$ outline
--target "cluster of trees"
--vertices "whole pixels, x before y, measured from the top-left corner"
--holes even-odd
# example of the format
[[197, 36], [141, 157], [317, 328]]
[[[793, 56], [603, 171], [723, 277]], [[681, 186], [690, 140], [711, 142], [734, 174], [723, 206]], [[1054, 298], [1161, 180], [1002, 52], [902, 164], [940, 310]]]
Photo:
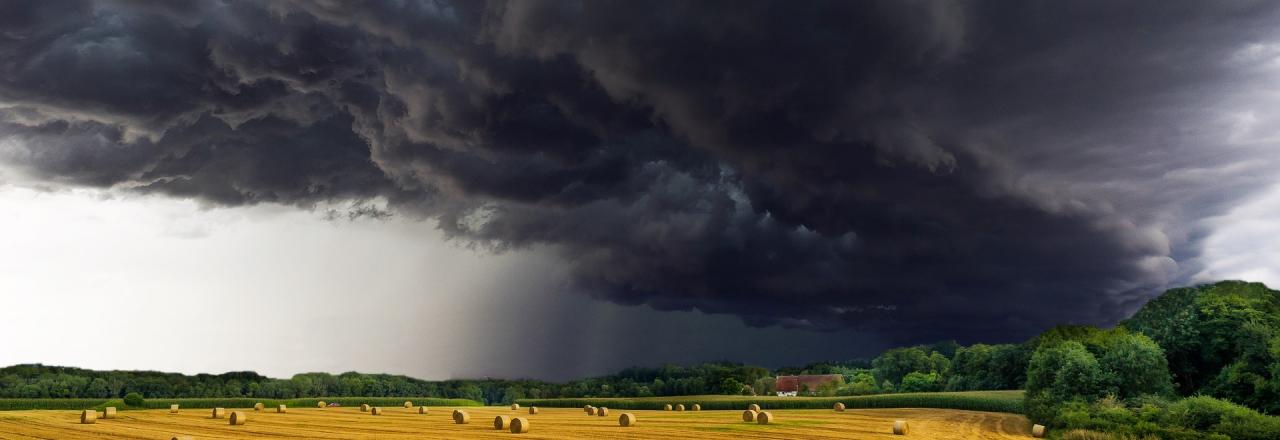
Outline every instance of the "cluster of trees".
[[1028, 415], [1037, 420], [1052, 420], [1064, 404], [1075, 400], [1094, 401], [1109, 396], [1120, 399], [1128, 399], [1145, 395], [1168, 396], [1172, 394], [1173, 387], [1165, 354], [1158, 345], [1147, 336], [1121, 328], [1106, 330], [1080, 326], [1066, 326], [1053, 329], [1037, 338], [1034, 343], [1037, 347], [1031, 358], [1026, 383]]
[[1113, 330], [1067, 325], [1050, 330], [1029, 342], [1034, 348], [1027, 370], [1026, 407], [1029, 418], [1052, 426], [1108, 432], [1127, 437], [1193, 439], [1280, 439], [1280, 417], [1266, 416], [1280, 411], [1280, 336], [1280, 292], [1270, 290], [1261, 284], [1232, 281], [1167, 291]]
[[1117, 328], [1106, 331], [1088, 327], [1061, 327], [1048, 331], [1030, 342], [1035, 348], [1028, 370], [1026, 386], [1031, 407], [1047, 411], [1044, 405], [1078, 400], [1090, 402], [1106, 396], [1128, 399], [1144, 396], [1202, 395], [1223, 399], [1269, 414], [1280, 414], [1280, 294], [1259, 283], [1225, 281], [1220, 283], [1171, 290], [1152, 300]]
[[1270, 290], [1261, 284], [1229, 281], [1215, 284], [1171, 290], [1148, 303], [1131, 318], [1121, 323], [1123, 327], [1149, 336], [1164, 350], [1178, 392], [1183, 395], [1200, 394], [1223, 398], [1272, 414], [1280, 414], [1280, 292]]
[[583, 397], [641, 397], [679, 395], [771, 393], [774, 385], [774, 376], [772, 371], [766, 368], [727, 362], [709, 363], [687, 367], [670, 365], [658, 368], [630, 368], [612, 375], [576, 380], [563, 385], [552, 385], [558, 397], [576, 398]]
[[777, 374], [841, 374], [844, 382], [831, 388], [811, 390], [809, 394], [826, 396], [843, 395], [859, 395], [904, 392], [956, 391], [1021, 389], [1026, 380], [1026, 368], [1034, 348], [1029, 344], [976, 344], [962, 347], [953, 341], [890, 349], [873, 359], [834, 363], [828, 362], [812, 364], [804, 367], [779, 369]]

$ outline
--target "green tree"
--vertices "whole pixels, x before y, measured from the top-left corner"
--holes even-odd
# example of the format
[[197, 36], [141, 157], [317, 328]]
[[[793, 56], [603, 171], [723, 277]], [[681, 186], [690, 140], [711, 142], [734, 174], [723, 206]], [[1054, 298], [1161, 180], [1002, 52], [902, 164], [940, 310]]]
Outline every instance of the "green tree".
[[1077, 341], [1068, 341], [1042, 346], [1033, 353], [1028, 370], [1028, 380], [1026, 386], [1026, 405], [1029, 416], [1035, 421], [1054, 421], [1060, 405], [1075, 400], [1091, 401], [1102, 396], [1104, 390], [1102, 370], [1095, 356]]
[[108, 397], [109, 392], [107, 382], [100, 378], [94, 378], [85, 389], [84, 397], [103, 398]]
[[483, 402], [485, 401], [483, 394], [483, 392], [480, 387], [472, 383], [467, 383], [458, 388], [457, 395], [453, 397], [473, 400]]
[[1147, 394], [1166, 395], [1172, 394], [1173, 387], [1166, 359], [1163, 350], [1147, 336], [1139, 334], [1125, 334], [1110, 340], [1100, 347], [1101, 352], [1097, 354], [1099, 367], [1102, 371], [1102, 385], [1106, 392], [1121, 398], [1129, 398]]
[[912, 372], [904, 376], [898, 390], [901, 392], [920, 392], [939, 391], [942, 389], [941, 376], [936, 372], [923, 373], [921, 372]]
[[876, 385], [876, 381], [872, 373], [868, 370], [856, 370], [845, 376], [845, 384], [837, 390], [837, 394], [842, 395], [864, 395], [876, 393], [880, 391]]
[[834, 396], [841, 385], [843, 385], [843, 380], [841, 377], [840, 379], [833, 381], [823, 383], [819, 385], [813, 394], [821, 396]]
[[123, 399], [124, 403], [128, 406], [133, 407], [143, 407], [145, 404], [145, 400], [142, 394], [136, 393], [128, 393]]
[[742, 393], [743, 384], [736, 379], [731, 377], [729, 377], [722, 380], [719, 386], [720, 390], [720, 394], [725, 394], [734, 395]]
[[757, 379], [752, 387], [756, 394], [761, 395], [772, 395], [776, 393], [776, 382], [774, 378], [764, 377]]
[[872, 361], [873, 372], [877, 380], [898, 383], [910, 372], [925, 372], [933, 370], [935, 359], [931, 359], [930, 354], [917, 347], [896, 348], [886, 351]]

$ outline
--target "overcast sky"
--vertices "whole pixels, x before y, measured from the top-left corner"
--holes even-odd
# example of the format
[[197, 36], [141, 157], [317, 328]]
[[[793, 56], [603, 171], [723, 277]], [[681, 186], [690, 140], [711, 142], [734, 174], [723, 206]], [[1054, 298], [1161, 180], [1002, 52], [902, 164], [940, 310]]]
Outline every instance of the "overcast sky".
[[888, 346], [953, 339], [963, 343], [1020, 341], [1058, 323], [1111, 325], [1166, 288], [1230, 278], [1280, 285], [1280, 32], [1275, 2], [575, 2], [79, 1], [10, 1], [0, 6], [0, 336], [0, 362], [196, 372], [255, 370], [278, 378], [305, 371], [402, 373], [424, 378], [495, 376], [564, 379], [640, 365], [730, 360], [775, 366], [872, 355]]

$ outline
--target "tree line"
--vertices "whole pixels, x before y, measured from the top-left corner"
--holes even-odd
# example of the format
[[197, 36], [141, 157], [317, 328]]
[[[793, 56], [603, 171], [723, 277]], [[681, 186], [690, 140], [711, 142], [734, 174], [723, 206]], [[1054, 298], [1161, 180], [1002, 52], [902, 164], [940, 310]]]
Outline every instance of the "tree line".
[[491, 404], [505, 404], [524, 398], [637, 397], [711, 394], [773, 394], [775, 375], [798, 374], [839, 374], [846, 379], [828, 388], [806, 391], [810, 395], [853, 395], [903, 391], [1018, 389], [1022, 373], [1011, 367], [1009, 376], [998, 376], [999, 369], [987, 368], [1023, 352], [1017, 345], [975, 345], [963, 348], [951, 342], [890, 350], [872, 361], [860, 360], [821, 363], [773, 370], [764, 367], [728, 362], [718, 362], [687, 366], [668, 365], [655, 368], [629, 368], [614, 374], [559, 383], [535, 380], [473, 379], [430, 381], [399, 375], [356, 373], [302, 373], [287, 379], [270, 378], [253, 372], [190, 375], [149, 371], [103, 371], [34, 364], [0, 367], [0, 398], [119, 398], [132, 392], [151, 398], [257, 397], [279, 399], [352, 396], [385, 397], [408, 396], [470, 399]]

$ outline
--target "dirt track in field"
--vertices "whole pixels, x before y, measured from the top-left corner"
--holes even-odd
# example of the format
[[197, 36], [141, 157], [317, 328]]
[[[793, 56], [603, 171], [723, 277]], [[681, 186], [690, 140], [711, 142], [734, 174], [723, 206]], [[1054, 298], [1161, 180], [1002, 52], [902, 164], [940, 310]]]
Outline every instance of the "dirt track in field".
[[[894, 420], [903, 419], [910, 423], [909, 438], [951, 440], [1029, 438], [1030, 423], [1022, 416], [1013, 414], [934, 409], [852, 409], [841, 413], [830, 410], [770, 410], [778, 423], [765, 426], [741, 421], [741, 411], [670, 411], [628, 410], [638, 418], [638, 426], [625, 428], [618, 426], [618, 417], [623, 411], [611, 410], [608, 417], [588, 416], [580, 409], [540, 408], [539, 414], [530, 415], [525, 408], [515, 411], [507, 407], [465, 407], [472, 417], [468, 425], [453, 424], [450, 407], [432, 407], [427, 415], [417, 414], [417, 409], [385, 408], [382, 415], [374, 416], [353, 407], [317, 409], [289, 409], [287, 413], [245, 410], [249, 420], [244, 426], [230, 426], [227, 419], [211, 419], [209, 410], [189, 409], [171, 415], [168, 410], [122, 411], [116, 419], [99, 419], [96, 424], [80, 425], [78, 411], [0, 411], [0, 439], [169, 439], [176, 435], [188, 435], [198, 439], [302, 438], [315, 439], [406, 439], [410, 438], [471, 439], [478, 438], [581, 439], [613, 438], [626, 439], [700, 440], [721, 439], [903, 439], [890, 431]], [[528, 418], [531, 432], [519, 435], [493, 429], [493, 418], [498, 415]]]

